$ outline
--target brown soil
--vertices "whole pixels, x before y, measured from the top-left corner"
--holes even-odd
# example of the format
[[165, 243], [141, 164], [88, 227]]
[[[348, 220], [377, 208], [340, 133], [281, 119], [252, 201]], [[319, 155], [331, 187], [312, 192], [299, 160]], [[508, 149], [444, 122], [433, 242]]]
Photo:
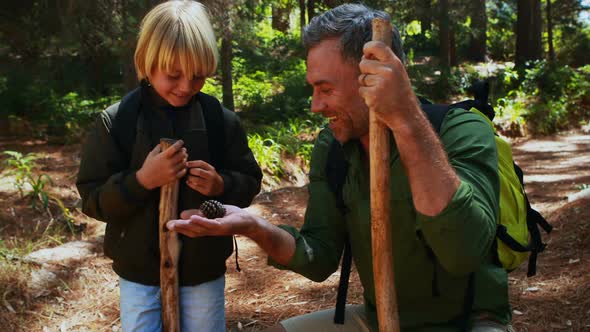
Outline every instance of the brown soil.
[[[21, 261], [18, 256], [29, 251], [76, 239], [100, 241], [104, 230], [104, 224], [85, 217], [75, 207], [80, 201], [73, 185], [78, 161], [79, 146], [52, 146], [40, 141], [20, 141], [13, 139], [0, 139], [0, 150], [42, 153], [38, 172], [50, 174], [54, 181], [51, 191], [72, 209], [77, 224], [88, 225], [83, 231], [70, 233], [59, 219], [59, 209], [53, 207], [51, 211], [56, 220], [48, 226], [50, 218], [45, 211], [31, 209], [28, 200], [20, 198], [11, 185], [12, 178], [2, 171], [0, 179], [0, 216], [1, 248], [8, 248], [7, 252], [0, 251], [0, 267], [6, 271], [0, 271], [0, 331], [119, 331], [117, 278], [110, 268], [110, 260], [101, 255], [83, 262], [62, 274], [62, 283], [47, 295], [34, 298], [25, 286], [31, 270], [37, 268]], [[526, 172], [527, 190], [535, 207], [541, 210], [555, 228], [551, 236], [545, 236], [549, 247], [540, 257], [537, 276], [526, 279], [526, 265], [510, 274], [511, 296], [514, 311], [514, 325], [517, 331], [590, 331], [590, 270], [589, 263], [590, 231], [590, 199], [567, 204], [567, 196], [590, 184], [590, 135], [571, 132], [540, 139], [524, 139], [514, 143], [515, 158]], [[266, 256], [250, 239], [238, 237], [240, 272], [236, 270], [233, 257], [229, 259], [226, 286], [226, 302], [228, 330], [257, 331], [288, 317], [332, 307], [335, 302], [338, 272], [321, 283], [315, 283], [291, 272], [278, 270], [266, 265]], [[276, 224], [301, 225], [307, 198], [307, 187], [291, 186], [261, 193], [249, 209]], [[348, 303], [362, 303], [362, 291], [357, 276], [353, 272], [348, 299]], [[6, 158], [0, 155], [0, 162]]]

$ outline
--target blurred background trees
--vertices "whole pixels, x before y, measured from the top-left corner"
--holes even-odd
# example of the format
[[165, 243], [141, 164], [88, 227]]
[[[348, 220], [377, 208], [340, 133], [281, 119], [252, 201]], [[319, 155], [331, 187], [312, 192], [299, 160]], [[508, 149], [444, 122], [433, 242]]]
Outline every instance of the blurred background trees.
[[[590, 100], [589, 75], [590, 33], [589, 0], [366, 0], [365, 4], [388, 11], [404, 38], [408, 67], [417, 93], [437, 102], [448, 102], [465, 98], [472, 80], [487, 79], [492, 83], [492, 102], [499, 112], [498, 128], [517, 128], [521, 134], [527, 131], [547, 133], [577, 125], [588, 120]], [[140, 20], [159, 0], [4, 0], [0, 14], [0, 128], [12, 134], [23, 134], [60, 141], [77, 141], [96, 113], [137, 85], [132, 59]], [[202, 0], [210, 11], [219, 42], [220, 64], [217, 76], [210, 79], [203, 90], [220, 98], [226, 107], [239, 112], [252, 132], [259, 133], [267, 128], [299, 123], [315, 128], [321, 120], [309, 113], [310, 90], [305, 81], [305, 55], [300, 42], [301, 29], [314, 15], [348, 1], [330, 0]], [[262, 144], [278, 144], [275, 138]]]

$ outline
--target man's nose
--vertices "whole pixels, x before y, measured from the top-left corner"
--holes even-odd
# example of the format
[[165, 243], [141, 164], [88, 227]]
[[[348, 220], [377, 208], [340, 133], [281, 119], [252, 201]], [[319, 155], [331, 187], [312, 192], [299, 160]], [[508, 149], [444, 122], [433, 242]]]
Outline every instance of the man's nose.
[[326, 104], [324, 103], [322, 99], [314, 96], [315, 97], [312, 97], [311, 107], [311, 111], [314, 113], [320, 113], [326, 108]]

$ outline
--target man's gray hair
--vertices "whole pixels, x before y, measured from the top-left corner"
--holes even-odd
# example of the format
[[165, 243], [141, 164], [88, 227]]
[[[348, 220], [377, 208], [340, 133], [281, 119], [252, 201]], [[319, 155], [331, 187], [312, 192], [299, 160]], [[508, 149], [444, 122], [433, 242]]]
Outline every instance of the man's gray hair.
[[[341, 46], [341, 53], [344, 59], [359, 62], [363, 54], [363, 48], [364, 44], [372, 39], [372, 18], [381, 18], [390, 20], [390, 16], [386, 12], [372, 9], [362, 4], [344, 4], [313, 18], [307, 27], [305, 27], [303, 34], [303, 44], [307, 51], [326, 39], [339, 38]], [[405, 62], [405, 55], [403, 51], [401, 38], [398, 30], [394, 28], [391, 48], [401, 61]]]

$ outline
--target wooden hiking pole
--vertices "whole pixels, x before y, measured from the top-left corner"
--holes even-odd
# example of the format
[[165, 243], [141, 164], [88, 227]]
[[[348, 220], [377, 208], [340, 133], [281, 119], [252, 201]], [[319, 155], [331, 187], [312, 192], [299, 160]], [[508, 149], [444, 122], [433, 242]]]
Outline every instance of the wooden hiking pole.
[[[163, 332], [179, 332], [180, 330], [178, 276], [178, 260], [180, 252], [180, 243], [176, 232], [167, 230], [166, 223], [170, 220], [178, 217], [178, 200], [179, 180], [175, 181], [161, 187], [159, 210], [159, 234], [160, 256], [160, 277], [162, 316]], [[175, 140], [164, 138], [160, 140], [161, 151], [165, 150], [175, 143]]]
[[[373, 269], [377, 312], [380, 332], [399, 332], [399, 322], [393, 265], [393, 251], [390, 203], [390, 130], [378, 120], [374, 110], [369, 111], [370, 168], [371, 212], [371, 225]], [[372, 40], [382, 42], [391, 47], [392, 39], [392, 27], [390, 21], [375, 17], [372, 22]]]

